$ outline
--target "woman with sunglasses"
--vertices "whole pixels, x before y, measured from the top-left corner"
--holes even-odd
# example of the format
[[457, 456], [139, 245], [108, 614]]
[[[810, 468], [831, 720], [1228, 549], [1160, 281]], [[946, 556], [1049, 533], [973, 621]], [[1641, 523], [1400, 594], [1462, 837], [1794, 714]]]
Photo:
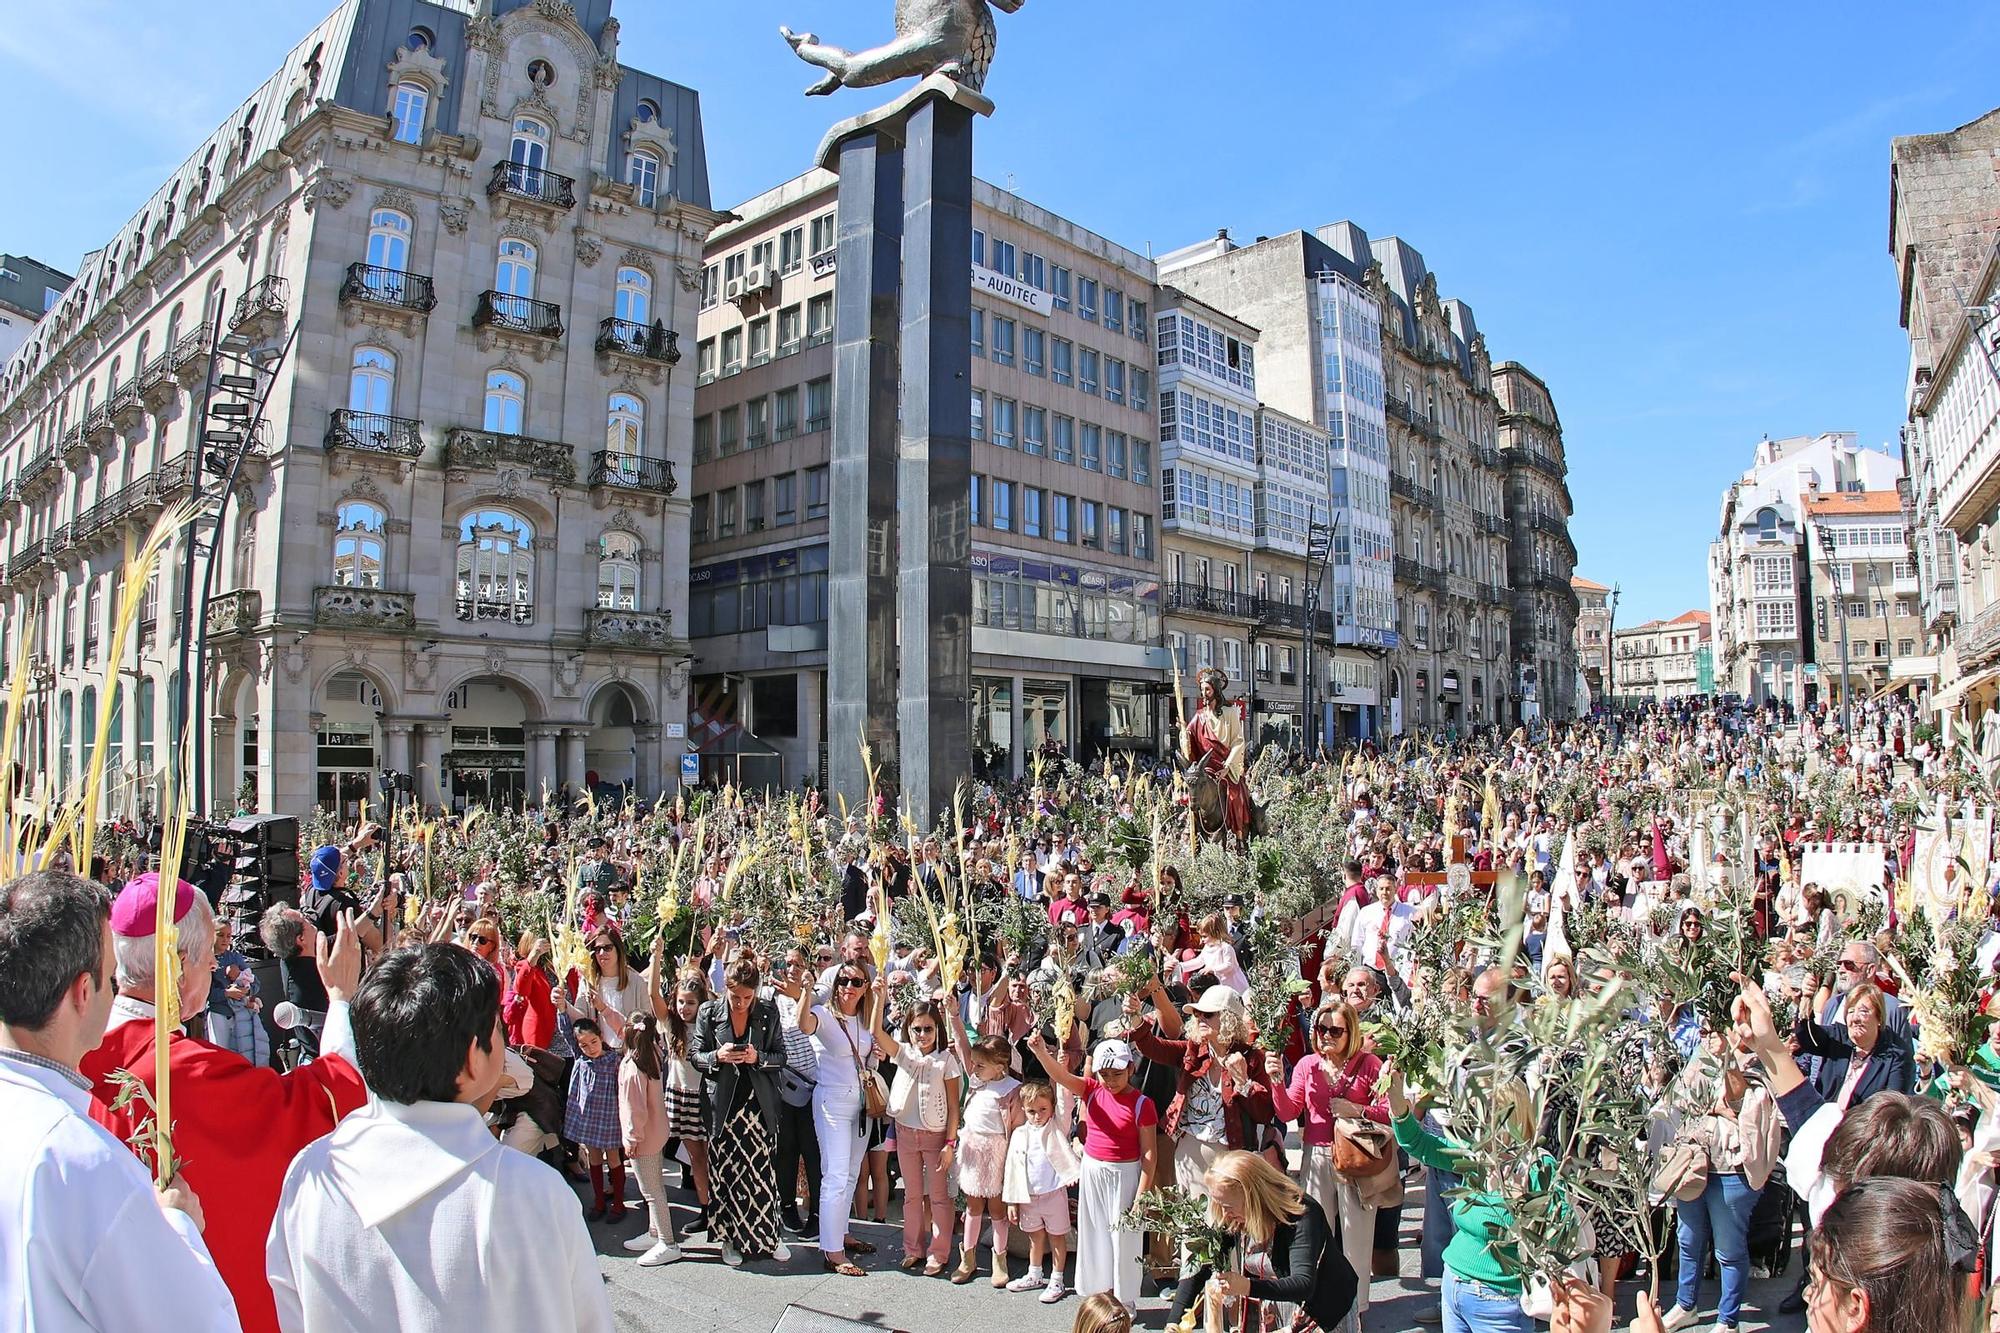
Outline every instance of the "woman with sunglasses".
[[814, 1090], [814, 1112], [821, 1152], [820, 1217], [819, 1240], [825, 1271], [851, 1277], [865, 1275], [848, 1255], [873, 1253], [875, 1247], [852, 1236], [848, 1230], [858, 1174], [863, 1169], [869, 1127], [863, 1112], [862, 1073], [873, 1067], [875, 1044], [867, 1011], [871, 982], [861, 962], [843, 961], [834, 969], [828, 1001], [800, 1014], [798, 1029], [811, 1040], [819, 1077]]
[[473, 921], [464, 933], [465, 947], [494, 969], [502, 990], [504, 1011], [509, 978], [502, 962], [498, 922], [491, 917], [481, 916]]
[[[1335, 1122], [1340, 1119], [1366, 1119], [1385, 1126], [1391, 1122], [1385, 1090], [1380, 1087], [1382, 1061], [1364, 1047], [1358, 1012], [1344, 999], [1330, 997], [1312, 1014], [1311, 1051], [1294, 1068], [1288, 1085], [1284, 1078], [1283, 1055], [1273, 1052], [1264, 1057], [1274, 1111], [1281, 1120], [1299, 1120], [1303, 1150], [1298, 1183], [1330, 1216], [1338, 1219], [1342, 1250], [1356, 1275], [1371, 1272], [1377, 1208], [1386, 1191], [1400, 1192], [1394, 1168], [1361, 1180], [1347, 1176], [1334, 1166]], [[1368, 1307], [1368, 1283], [1358, 1287], [1355, 1306], [1357, 1315]]]
[[605, 1045], [622, 1049], [624, 1028], [629, 1017], [646, 1011], [664, 1019], [666, 1006], [654, 983], [661, 970], [658, 960], [660, 941], [656, 940], [655, 961], [649, 973], [631, 969], [618, 928], [606, 921], [593, 928], [586, 937], [587, 963], [579, 982], [575, 1000], [566, 1000], [566, 1010], [573, 1021], [589, 1019], [599, 1025]]

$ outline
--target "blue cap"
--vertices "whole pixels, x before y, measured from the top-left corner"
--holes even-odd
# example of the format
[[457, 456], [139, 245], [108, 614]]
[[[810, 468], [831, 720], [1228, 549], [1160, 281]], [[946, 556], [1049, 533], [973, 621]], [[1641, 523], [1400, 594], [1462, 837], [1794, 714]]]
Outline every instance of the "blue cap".
[[342, 864], [342, 853], [339, 847], [332, 845], [324, 845], [314, 851], [310, 863], [310, 879], [315, 890], [325, 892], [333, 888]]

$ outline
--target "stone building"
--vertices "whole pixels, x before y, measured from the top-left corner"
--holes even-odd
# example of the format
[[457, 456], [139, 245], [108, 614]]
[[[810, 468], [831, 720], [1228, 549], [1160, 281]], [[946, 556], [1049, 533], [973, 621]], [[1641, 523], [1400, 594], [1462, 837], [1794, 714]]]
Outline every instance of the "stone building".
[[1947, 133], [1899, 137], [1891, 145], [1890, 249], [1897, 268], [1900, 319], [1911, 345], [1903, 443], [1905, 514], [1918, 576], [1923, 656], [1931, 657], [1936, 686], [1931, 699], [1937, 710], [1973, 721], [2000, 701], [2000, 558], [1995, 555], [1995, 529], [2000, 526], [2000, 358], [1993, 343], [2000, 334], [2000, 109]]
[[218, 540], [204, 658], [194, 679], [212, 802], [227, 807], [240, 788], [262, 809], [295, 812], [319, 802], [353, 814], [381, 768], [412, 772], [426, 800], [516, 802], [589, 777], [651, 797], [675, 775], [685, 708], [685, 497], [695, 377], [675, 369], [677, 332], [693, 328], [710, 210], [699, 104], [694, 91], [623, 65], [609, 0], [345, 0], [98, 251], [0, 378], [0, 547], [5, 552], [0, 648], [35, 635], [28, 752], [31, 768], [62, 788], [85, 768], [99, 692], [115, 673], [126, 681], [111, 754], [118, 807], [143, 808], [178, 725], [179, 647], [195, 627], [176, 590], [187, 552], [175, 542], [122, 662], [104, 651], [124, 539], [202, 485], [212, 329], [260, 360], [264, 411]]
[[[1575, 553], [1567, 544], [1567, 490], [1543, 512], [1559, 529], [1522, 543], [1527, 583], [1510, 578], [1509, 476], [1534, 460], [1508, 461], [1501, 449], [1502, 404], [1485, 342], [1466, 303], [1444, 300], [1420, 253], [1396, 237], [1372, 241], [1360, 227], [1346, 222], [1238, 246], [1225, 235], [1161, 257], [1163, 279], [1259, 329], [1260, 393], [1269, 404], [1328, 431], [1335, 538], [1330, 602], [1335, 616], [1338, 734], [1349, 736], [1515, 723], [1532, 715], [1568, 716], [1574, 686], [1562, 684], [1559, 700], [1523, 697], [1523, 686], [1550, 664], [1570, 663], [1574, 605], [1566, 591]], [[1515, 623], [1517, 592], [1566, 607], [1548, 623], [1563, 639], [1546, 643]], [[1560, 429], [1543, 387], [1537, 458], [1554, 468], [1553, 487], [1562, 488]], [[1551, 561], [1539, 570], [1531, 563], [1539, 550]]]
[[[1153, 339], [1154, 275], [1152, 262], [1012, 193], [975, 181], [972, 273], [972, 742], [977, 772], [1018, 775], [1045, 744], [1093, 762], [1107, 753], [1155, 748], [1158, 692], [1166, 677], [1159, 582], [1160, 484]], [[692, 520], [690, 632], [697, 661], [692, 735], [704, 775], [728, 774], [758, 786], [821, 781], [828, 746], [859, 741], [826, 735], [826, 601], [834, 291], [838, 278], [834, 230], [836, 177], [817, 169], [737, 206], [737, 219], [709, 237], [699, 327]]]
[[1705, 692], [1702, 687], [1702, 658], [1710, 643], [1712, 630], [1710, 613], [1692, 609], [1673, 619], [1649, 621], [1629, 628], [1614, 630], [1611, 649], [1614, 706], [1628, 708]]
[[1575, 717], [1576, 639], [1580, 602], [1572, 577], [1578, 552], [1567, 530], [1572, 506], [1560, 423], [1546, 384], [1525, 367], [1510, 360], [1493, 369], [1492, 383], [1500, 405], [1500, 450], [1507, 472], [1507, 506], [1514, 639], [1523, 719]]
[[1578, 712], [1582, 713], [1584, 695], [1594, 704], [1606, 699], [1606, 683], [1610, 678], [1610, 634], [1614, 626], [1615, 610], [1615, 590], [1578, 574], [1570, 580], [1578, 601], [1574, 642], [1574, 651], [1578, 666], [1579, 693]]

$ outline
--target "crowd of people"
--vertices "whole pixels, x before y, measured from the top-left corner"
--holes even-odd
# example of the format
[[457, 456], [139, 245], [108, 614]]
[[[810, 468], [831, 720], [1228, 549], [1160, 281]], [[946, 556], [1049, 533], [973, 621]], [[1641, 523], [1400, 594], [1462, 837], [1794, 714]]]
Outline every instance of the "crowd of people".
[[[1400, 1274], [1406, 1234], [1429, 1292], [1417, 1322], [1459, 1332], [1604, 1329], [1636, 1285], [1639, 1329], [1739, 1328], [1753, 1270], [1797, 1278], [1785, 1307], [1818, 1333], [1959, 1329], [1984, 1321], [2000, 1151], [2000, 1045], [1985, 1017], [2000, 947], [1992, 840], [2000, 762], [1971, 735], [1936, 735], [1899, 701], [1869, 703], [1853, 718], [1689, 705], [1510, 736], [1357, 745], [1314, 761], [1240, 755], [1217, 683], [1189, 728], [1192, 771], [1222, 782], [1221, 836], [1207, 836], [1170, 771], [1042, 759], [1022, 782], [970, 784], [928, 837], [878, 797], [857, 808], [728, 790], [657, 803], [315, 821], [302, 899], [232, 923], [189, 883], [148, 873], [75, 876], [59, 853], [0, 886], [0, 1289], [19, 1329], [244, 1328], [611, 1328], [601, 1263], [769, 1265], [867, 1280], [882, 1267], [1050, 1305], [1075, 1301], [1077, 1328], [1129, 1329], [1150, 1282], [1172, 1297], [1168, 1318], [1304, 1333], [1358, 1328], [1373, 1278]], [[156, 1006], [175, 1003], [170, 1161], [157, 1156]], [[159, 920], [174, 922], [169, 974], [159, 969]]]

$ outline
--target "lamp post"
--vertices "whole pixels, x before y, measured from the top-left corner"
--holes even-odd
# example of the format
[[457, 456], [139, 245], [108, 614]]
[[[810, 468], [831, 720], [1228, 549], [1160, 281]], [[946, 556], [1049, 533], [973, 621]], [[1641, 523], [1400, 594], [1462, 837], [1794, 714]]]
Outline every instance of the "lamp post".
[[1615, 581], [1607, 600], [1608, 614], [1604, 660], [1604, 678], [1605, 690], [1611, 713], [1616, 713], [1618, 709], [1615, 675], [1616, 669], [1615, 635], [1616, 613], [1621, 594], [1621, 586]]
[[1309, 761], [1321, 751], [1323, 738], [1318, 715], [1316, 645], [1321, 582], [1330, 561], [1333, 527], [1314, 518], [1309, 524], [1306, 548], [1306, 577], [1303, 592], [1304, 608], [1303, 659], [1304, 682], [1302, 696], [1305, 715], [1304, 742], [1305, 754]]
[[1840, 587], [1837, 564], [1833, 561], [1833, 547], [1830, 531], [1824, 524], [1816, 525], [1823, 558], [1828, 566], [1828, 579], [1835, 596], [1840, 626], [1840, 651], [1841, 669], [1840, 692], [1842, 727], [1844, 733], [1851, 730], [1851, 678], [1850, 674], [1847, 599], [1851, 589]]

